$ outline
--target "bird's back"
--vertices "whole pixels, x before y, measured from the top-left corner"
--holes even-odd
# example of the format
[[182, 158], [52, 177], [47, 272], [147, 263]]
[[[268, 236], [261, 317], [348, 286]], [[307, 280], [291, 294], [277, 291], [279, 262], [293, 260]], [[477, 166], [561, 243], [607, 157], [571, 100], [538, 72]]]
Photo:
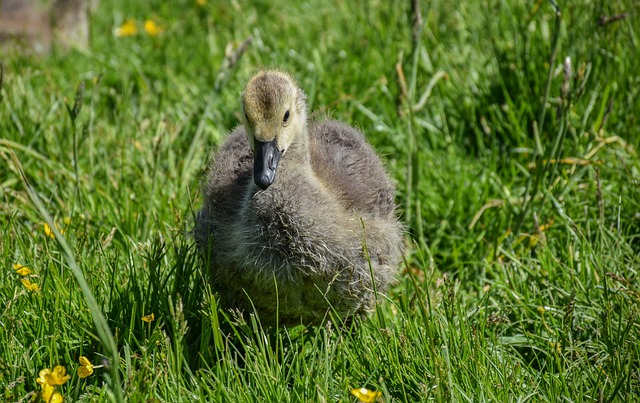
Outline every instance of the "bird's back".
[[369, 218], [395, 219], [394, 186], [387, 174], [380, 160], [371, 146], [366, 141], [363, 134], [355, 129], [341, 122], [329, 120], [311, 126], [311, 153], [312, 165], [314, 172], [326, 186], [330, 188], [339, 198], [344, 208], [348, 211], [354, 210], [359, 214]]

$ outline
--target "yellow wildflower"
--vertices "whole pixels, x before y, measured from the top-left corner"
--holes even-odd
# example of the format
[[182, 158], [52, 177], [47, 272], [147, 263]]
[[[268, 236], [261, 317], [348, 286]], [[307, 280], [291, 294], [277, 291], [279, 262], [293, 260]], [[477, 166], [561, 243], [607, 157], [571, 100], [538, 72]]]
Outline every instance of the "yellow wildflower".
[[55, 238], [55, 236], [52, 231], [50, 227], [47, 223], [44, 223], [44, 231], [45, 235], [51, 238]]
[[94, 371], [94, 365], [90, 362], [88, 358], [84, 356], [80, 356], [79, 360], [80, 366], [77, 371], [79, 377], [81, 378], [85, 378], [92, 375]]
[[[44, 231], [45, 235], [53, 239], [55, 239], [55, 235], [52, 229], [48, 224], [49, 223], [44, 223]], [[64, 234], [64, 230], [55, 225], [55, 228], [61, 233], [59, 234]]]
[[151, 314], [144, 316], [140, 319], [143, 321], [149, 323], [153, 322], [155, 319], [154, 313], [151, 313]]
[[62, 366], [57, 366], [52, 369], [46, 368], [39, 372], [39, 376], [35, 381], [42, 386], [42, 397], [45, 402], [50, 403], [62, 403], [63, 399], [61, 394], [55, 391], [55, 385], [63, 385], [71, 377], [66, 374], [66, 369]]
[[202, 6], [200, 7], [204, 7], [206, 5], [207, 1], [205, 0], [196, 0], [197, 5]]
[[71, 217], [67, 217], [69, 216], [65, 217], [64, 216], [63, 222], [67, 225], [69, 225], [71, 222]]
[[64, 366], [57, 365], [51, 370], [45, 369], [40, 372], [40, 376], [42, 377], [44, 371], [44, 380], [46, 384], [51, 385], [63, 385], [70, 377], [70, 375], [66, 374], [66, 370]]
[[359, 388], [357, 389], [352, 389], [351, 394], [355, 396], [360, 402], [367, 403], [372, 403], [383, 394], [379, 391], [371, 391], [365, 388]]
[[16, 263], [12, 265], [15, 271], [21, 276], [27, 276], [33, 272], [27, 267], [20, 264]]
[[59, 392], [55, 392], [55, 387], [51, 385], [46, 385], [46, 384], [42, 386], [42, 393], [41, 395], [44, 402], [49, 403], [63, 403], [64, 400], [62, 396]]
[[144, 28], [147, 33], [151, 36], [156, 36], [162, 32], [163, 28], [161, 27], [152, 20], [151, 19], [147, 19], [144, 24]]
[[40, 288], [38, 284], [36, 283], [32, 283], [29, 279], [25, 278], [24, 277], [21, 281], [24, 287], [28, 289], [27, 290], [34, 292], [36, 292], [40, 291]]
[[42, 386], [44, 389], [44, 387], [47, 383], [45, 378], [47, 374], [51, 374], [51, 370], [47, 368], [45, 369], [44, 369], [39, 372], [39, 376], [36, 380], [36, 382]]
[[55, 235], [50, 227], [47, 223], [44, 223], [44, 231], [45, 235], [53, 239], [55, 239]]
[[135, 20], [131, 19], [128, 19], [123, 25], [116, 29], [115, 34], [118, 37], [134, 36], [138, 32]]

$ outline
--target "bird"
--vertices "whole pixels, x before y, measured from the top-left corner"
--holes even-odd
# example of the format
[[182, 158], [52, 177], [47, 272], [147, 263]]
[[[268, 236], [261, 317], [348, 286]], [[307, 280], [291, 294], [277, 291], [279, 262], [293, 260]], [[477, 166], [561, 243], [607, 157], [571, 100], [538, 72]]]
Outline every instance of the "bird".
[[250, 78], [242, 94], [241, 124], [233, 130], [210, 160], [201, 184], [203, 204], [196, 217], [194, 232], [196, 244], [206, 268], [206, 272], [222, 306], [245, 314], [257, 313], [263, 325], [274, 326], [317, 325], [333, 318], [347, 321], [370, 314], [377, 302], [397, 280], [403, 249], [403, 228], [398, 219], [395, 202], [395, 186], [377, 154], [361, 132], [344, 123], [329, 119], [318, 121], [309, 119], [305, 94], [289, 73], [278, 70], [261, 70]]

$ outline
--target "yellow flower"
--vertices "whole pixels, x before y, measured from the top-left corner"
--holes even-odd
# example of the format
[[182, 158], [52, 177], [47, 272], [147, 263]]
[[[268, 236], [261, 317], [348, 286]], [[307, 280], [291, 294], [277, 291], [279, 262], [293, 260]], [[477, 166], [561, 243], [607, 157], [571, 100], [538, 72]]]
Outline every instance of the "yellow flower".
[[79, 360], [80, 366], [77, 372], [79, 377], [81, 378], [85, 378], [92, 375], [94, 371], [94, 365], [90, 362], [88, 358], [84, 356], [80, 356]]
[[49, 371], [44, 373], [44, 377], [45, 383], [49, 385], [63, 385], [70, 377], [70, 375], [66, 374], [66, 370], [64, 366], [59, 365], [50, 370], [46, 369], [40, 372], [41, 378], [44, 371]]
[[27, 290], [34, 292], [36, 292], [40, 291], [40, 288], [38, 284], [36, 283], [32, 283], [29, 279], [25, 278], [24, 277], [21, 281], [24, 287], [28, 289]]
[[39, 376], [35, 381], [42, 386], [42, 397], [45, 402], [50, 403], [62, 403], [63, 399], [61, 394], [55, 391], [55, 385], [63, 385], [71, 377], [66, 374], [66, 369], [62, 366], [57, 366], [52, 369], [46, 368], [39, 372]]
[[27, 267], [20, 264], [16, 263], [12, 265], [15, 271], [21, 276], [27, 276], [33, 272]]
[[71, 217], [67, 217], [69, 216], [65, 217], [64, 216], [63, 222], [67, 225], [69, 225], [71, 222]]
[[379, 391], [371, 391], [365, 388], [360, 388], [358, 389], [352, 389], [351, 394], [355, 396], [360, 402], [367, 403], [372, 403], [383, 394]]
[[51, 370], [47, 368], [45, 369], [44, 369], [39, 372], [39, 377], [35, 381], [43, 387], [47, 384], [45, 379], [46, 375], [51, 373]]
[[55, 236], [52, 231], [50, 227], [47, 223], [44, 223], [44, 231], [45, 235], [51, 238], [55, 238]]
[[206, 5], [207, 1], [205, 0], [196, 0], [197, 5], [202, 6], [200, 7], [204, 7]]
[[[55, 239], [55, 235], [52, 229], [48, 224], [49, 223], [44, 223], [44, 231], [45, 235], [53, 239]], [[59, 234], [64, 234], [64, 230], [55, 225], [55, 228], [61, 233]]]
[[149, 19], [147, 19], [144, 24], [144, 28], [147, 33], [151, 36], [156, 36], [162, 32], [163, 28], [156, 24], [153, 20]]
[[47, 403], [63, 403], [64, 400], [62, 396], [59, 392], [55, 392], [55, 387], [51, 385], [43, 385], [42, 390], [42, 399]]
[[143, 321], [149, 323], [153, 322], [155, 319], [154, 313], [151, 313], [151, 314], [144, 316], [140, 319]]
[[135, 20], [131, 19], [128, 19], [123, 25], [116, 29], [115, 34], [118, 37], [134, 36], [138, 32]]

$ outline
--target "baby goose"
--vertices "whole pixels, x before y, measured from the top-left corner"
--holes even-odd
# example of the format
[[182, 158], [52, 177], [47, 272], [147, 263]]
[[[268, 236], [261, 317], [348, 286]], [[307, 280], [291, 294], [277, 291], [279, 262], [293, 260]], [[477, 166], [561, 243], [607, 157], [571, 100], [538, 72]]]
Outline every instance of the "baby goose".
[[251, 78], [242, 96], [243, 125], [233, 131], [213, 159], [202, 187], [204, 204], [197, 218], [195, 235], [200, 251], [208, 263], [213, 285], [224, 306], [249, 313], [257, 311], [263, 323], [287, 325], [321, 323], [331, 311], [345, 319], [369, 312], [374, 306], [377, 292], [387, 291], [397, 272], [402, 251], [402, 229], [395, 214], [394, 187], [376, 154], [360, 132], [338, 121], [309, 122], [307, 118], [306, 95], [288, 74], [277, 71], [262, 71]]

